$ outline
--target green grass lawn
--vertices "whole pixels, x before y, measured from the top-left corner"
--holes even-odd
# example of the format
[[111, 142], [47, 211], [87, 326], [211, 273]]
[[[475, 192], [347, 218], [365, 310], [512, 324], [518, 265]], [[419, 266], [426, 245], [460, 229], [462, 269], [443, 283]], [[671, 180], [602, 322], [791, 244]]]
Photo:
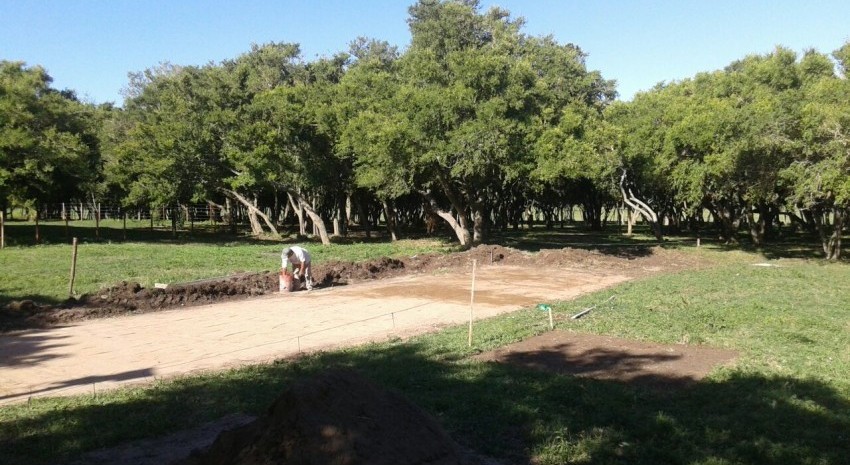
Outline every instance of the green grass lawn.
[[[173, 240], [169, 231], [146, 231], [143, 224], [139, 228], [130, 230], [128, 236], [137, 238], [129, 241], [108, 240], [103, 237], [121, 237], [121, 231], [116, 220], [114, 227], [102, 226], [100, 240], [94, 237], [92, 224], [76, 225], [71, 233], [72, 237], [82, 237], [78, 241], [74, 289], [75, 294], [90, 293], [124, 280], [138, 282], [147, 288], [157, 283], [176, 283], [246, 272], [279, 270], [281, 250], [288, 244], [301, 244], [309, 249], [316, 264], [327, 260], [360, 261], [386, 256], [394, 257], [452, 250], [445, 242], [425, 239], [391, 242], [335, 243], [325, 247], [316, 242], [297, 242], [293, 237], [282, 240], [255, 240], [250, 238], [225, 236], [200, 230], [194, 235], [185, 234]], [[35, 246], [11, 246], [0, 251], [0, 306], [15, 300], [29, 299], [41, 302], [56, 303], [69, 297], [73, 247], [64, 238], [64, 223], [42, 223], [41, 229], [47, 243]], [[32, 225], [11, 223], [6, 229], [19, 244], [34, 234]]]
[[[331, 366], [351, 366], [382, 385], [396, 390], [438, 418], [455, 440], [474, 450], [509, 463], [569, 464], [789, 464], [846, 465], [850, 456], [850, 265], [798, 259], [766, 259], [763, 254], [704, 247], [682, 251], [698, 255], [713, 266], [630, 282], [571, 301], [553, 303], [557, 330], [602, 334], [663, 343], [701, 344], [737, 350], [741, 355], [733, 366], [719, 369], [694, 387], [663, 391], [640, 386], [558, 375], [475, 361], [469, 356], [548, 331], [546, 314], [532, 308], [476, 323], [473, 348], [467, 347], [466, 325], [404, 341], [398, 340], [222, 372], [159, 382], [152, 386], [67, 398], [33, 399], [30, 403], [0, 407], [0, 464], [58, 463], [90, 450], [138, 438], [160, 436], [238, 412], [260, 414], [289, 383]], [[242, 256], [259, 268], [272, 269], [280, 244], [221, 246], [223, 257], [209, 259], [221, 265]], [[382, 244], [359, 244], [350, 253], [365, 257]], [[216, 249], [199, 249], [174, 262], [196, 260]], [[579, 320], [571, 320], [568, 316], [595, 304], [595, 309]], [[174, 245], [161, 244], [160, 254], [181, 254]], [[116, 244], [113, 255], [128, 253]], [[47, 253], [31, 247], [29, 253]]]

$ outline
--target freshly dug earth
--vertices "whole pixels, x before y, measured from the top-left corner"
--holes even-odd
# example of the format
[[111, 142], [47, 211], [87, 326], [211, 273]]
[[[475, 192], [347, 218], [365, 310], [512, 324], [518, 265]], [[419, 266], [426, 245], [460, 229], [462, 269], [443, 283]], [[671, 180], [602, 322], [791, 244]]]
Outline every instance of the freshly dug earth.
[[[333, 261], [313, 264], [316, 287], [328, 287], [353, 283], [358, 281], [393, 277], [409, 273], [431, 273], [446, 269], [466, 269], [475, 259], [480, 264], [501, 264], [542, 268], [601, 269], [616, 269], [619, 274], [637, 276], [661, 271], [668, 272], [696, 266], [693, 259], [675, 251], [659, 247], [625, 247], [603, 251], [566, 248], [544, 250], [537, 253], [530, 253], [495, 245], [481, 245], [464, 252], [449, 254], [430, 254], [399, 258], [386, 258], [360, 263]], [[13, 302], [0, 309], [0, 332], [31, 328], [42, 328], [80, 320], [193, 306], [252, 297], [279, 291], [279, 276], [277, 270], [254, 273], [245, 273], [224, 278], [203, 280], [169, 285], [166, 289], [146, 288], [135, 282], [122, 282], [112, 287], [65, 301], [59, 305], [49, 305], [31, 301]]]
[[459, 465], [468, 463], [460, 449], [433, 418], [418, 407], [397, 394], [370, 382], [352, 370], [332, 369], [320, 375], [296, 384], [281, 394], [264, 416], [247, 425], [222, 433], [207, 450], [194, 452], [189, 458], [174, 463], [174, 465], [286, 465], [364, 464], [381, 465]]

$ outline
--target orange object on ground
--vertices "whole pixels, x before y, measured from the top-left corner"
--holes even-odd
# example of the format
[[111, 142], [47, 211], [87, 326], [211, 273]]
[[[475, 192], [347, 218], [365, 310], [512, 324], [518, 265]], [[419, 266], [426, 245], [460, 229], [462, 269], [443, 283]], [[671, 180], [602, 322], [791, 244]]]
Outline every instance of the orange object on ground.
[[296, 291], [300, 283], [298, 280], [294, 279], [294, 276], [288, 270], [282, 269], [280, 273], [280, 277], [279, 292], [291, 292]]

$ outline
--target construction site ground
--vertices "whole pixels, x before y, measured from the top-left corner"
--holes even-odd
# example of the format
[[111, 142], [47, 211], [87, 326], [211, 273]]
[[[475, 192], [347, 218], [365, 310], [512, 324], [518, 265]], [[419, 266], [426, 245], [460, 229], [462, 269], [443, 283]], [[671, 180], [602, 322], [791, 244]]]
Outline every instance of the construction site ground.
[[[538, 304], [562, 301], [636, 278], [699, 266], [684, 254], [658, 247], [615, 253], [564, 248], [531, 253], [495, 246], [484, 246], [447, 256], [411, 257], [362, 265], [316, 264], [317, 287], [311, 291], [276, 293], [277, 278], [272, 274], [251, 277], [262, 284], [243, 287], [242, 294], [231, 293], [219, 303], [206, 303], [183, 292], [183, 304], [153, 306], [165, 293], [149, 292], [125, 283], [115, 289], [131, 288], [140, 301], [118, 305], [84, 305], [59, 309], [27, 303], [5, 309], [0, 320], [6, 329], [0, 336], [0, 405], [20, 402], [36, 397], [99, 392], [132, 383], [143, 383], [205, 370], [217, 370], [248, 364], [263, 363], [308, 352], [395, 338], [404, 338], [474, 319], [486, 318]], [[717, 364], [730, 360], [735, 355], [687, 346], [665, 347], [557, 331], [518, 346], [513, 354], [534, 353], [534, 347], [568, 351], [560, 360], [571, 362], [581, 370], [538, 364], [540, 368], [578, 375], [617, 377], [615, 370], [594, 368], [580, 357], [606, 352], [667, 355], [646, 357], [646, 367], [630, 367], [624, 378], [646, 375], [668, 379], [700, 379]], [[483, 356], [489, 360], [510, 360], [511, 347]], [[89, 302], [110, 301], [114, 289], [90, 298]], [[517, 363], [537, 363], [524, 355], [512, 358]]]

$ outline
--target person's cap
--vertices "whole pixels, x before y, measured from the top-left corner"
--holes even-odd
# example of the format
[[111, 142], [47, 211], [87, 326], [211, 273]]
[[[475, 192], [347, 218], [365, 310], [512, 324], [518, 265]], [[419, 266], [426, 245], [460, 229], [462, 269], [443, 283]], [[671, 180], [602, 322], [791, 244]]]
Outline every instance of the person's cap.
[[288, 256], [292, 255], [294, 253], [292, 249], [291, 248], [287, 248], [285, 252], [285, 255]]

